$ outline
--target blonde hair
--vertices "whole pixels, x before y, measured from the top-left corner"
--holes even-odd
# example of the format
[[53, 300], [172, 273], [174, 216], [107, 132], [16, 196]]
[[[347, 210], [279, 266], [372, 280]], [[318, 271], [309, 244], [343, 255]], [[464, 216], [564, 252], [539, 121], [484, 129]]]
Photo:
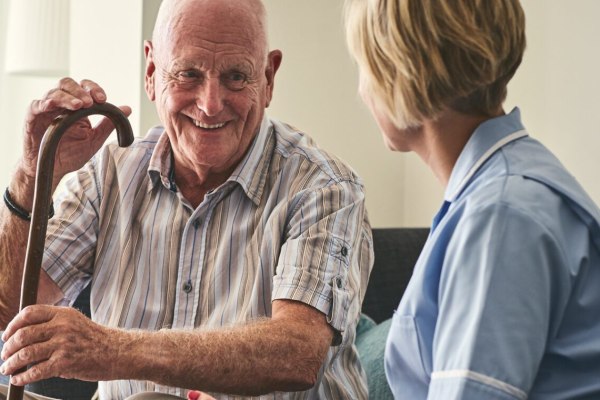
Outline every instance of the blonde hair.
[[497, 113], [506, 96], [506, 86], [521, 62], [525, 46], [525, 16], [518, 0], [346, 0], [345, 12], [348, 47], [359, 65], [363, 87], [378, 108], [382, 111], [399, 127], [418, 127], [424, 119], [433, 119], [446, 107], [463, 113], [487, 116]]

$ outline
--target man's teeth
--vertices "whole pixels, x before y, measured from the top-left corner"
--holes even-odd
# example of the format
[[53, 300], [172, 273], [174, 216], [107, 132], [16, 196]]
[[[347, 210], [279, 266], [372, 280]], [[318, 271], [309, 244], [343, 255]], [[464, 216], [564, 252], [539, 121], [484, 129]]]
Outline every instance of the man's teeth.
[[217, 129], [223, 127], [225, 124], [225, 122], [217, 124], [209, 125], [211, 124], [205, 124], [197, 120], [193, 120], [195, 126], [205, 129]]

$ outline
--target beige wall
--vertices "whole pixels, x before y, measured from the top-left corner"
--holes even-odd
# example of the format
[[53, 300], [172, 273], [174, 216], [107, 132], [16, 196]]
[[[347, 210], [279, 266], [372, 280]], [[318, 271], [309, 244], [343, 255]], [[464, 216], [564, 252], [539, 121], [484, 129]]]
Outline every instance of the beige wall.
[[271, 48], [280, 48], [283, 53], [283, 62], [276, 79], [274, 101], [268, 112], [270, 116], [286, 121], [310, 134], [323, 147], [335, 153], [352, 165], [367, 184], [367, 202], [373, 226], [397, 226], [402, 223], [405, 198], [403, 194], [405, 185], [403, 157], [391, 153], [386, 150], [375, 123], [357, 95], [357, 72], [346, 50], [342, 21], [341, 1], [303, 0], [265, 0], [269, 15], [270, 39]]
[[[416, 156], [409, 154], [391, 153], [385, 149], [376, 126], [356, 94], [357, 72], [346, 51], [341, 20], [341, 0], [264, 0], [270, 16], [271, 47], [281, 49], [285, 56], [277, 77], [274, 102], [268, 112], [273, 117], [284, 120], [306, 131], [324, 147], [339, 155], [354, 166], [367, 184], [368, 205], [373, 226], [423, 226], [429, 224], [441, 201], [442, 189]], [[595, 38], [600, 37], [600, 28], [594, 19], [600, 14], [600, 1], [522, 0], [528, 20], [528, 49], [522, 66], [509, 89], [508, 109], [517, 104], [522, 108], [524, 121], [532, 134], [548, 145], [575, 175], [596, 201], [600, 203], [600, 181], [596, 178], [599, 162], [600, 137], [599, 133], [600, 85], [600, 51]], [[152, 105], [146, 100], [143, 90], [143, 66], [142, 39], [148, 37], [159, 0], [77, 0], [71, 2], [71, 74], [77, 78], [89, 77], [105, 85], [111, 102], [133, 106], [132, 124], [138, 132], [143, 132], [157, 121]], [[57, 79], [7, 76], [0, 65], [0, 117], [3, 122], [0, 151], [0, 185], [6, 185], [19, 151], [22, 120], [28, 103], [45, 92]], [[5, 1], [0, 1], [0, 64], [4, 47]]]
[[509, 88], [508, 105], [518, 104], [521, 108], [524, 120], [531, 134], [546, 144], [559, 158], [579, 181], [595, 201], [600, 205], [600, 180], [597, 175], [600, 170], [600, 55], [600, 25], [597, 20], [600, 13], [600, 1], [595, 0], [559, 1], [528, 0], [523, 2], [528, 22], [528, 47], [523, 65]]
[[[156, 117], [145, 96], [142, 79], [143, 67], [143, 51], [142, 42], [148, 31], [148, 25], [152, 25], [155, 11], [161, 0], [105, 0], [101, 2], [93, 0], [71, 0], [71, 20], [69, 44], [70, 46], [69, 75], [78, 80], [88, 78], [96, 81], [104, 87], [108, 95], [109, 101], [119, 105], [125, 104], [133, 107], [133, 113], [130, 119], [134, 132], [142, 132], [157, 121]], [[8, 182], [11, 172], [20, 152], [22, 126], [26, 110], [31, 100], [41, 97], [46, 91], [55, 86], [60, 77], [35, 77], [4, 74], [5, 22], [8, 1], [2, 0], [0, 4], [0, 73], [0, 119], [3, 123], [3, 128], [0, 134], [0, 187], [4, 187]]]

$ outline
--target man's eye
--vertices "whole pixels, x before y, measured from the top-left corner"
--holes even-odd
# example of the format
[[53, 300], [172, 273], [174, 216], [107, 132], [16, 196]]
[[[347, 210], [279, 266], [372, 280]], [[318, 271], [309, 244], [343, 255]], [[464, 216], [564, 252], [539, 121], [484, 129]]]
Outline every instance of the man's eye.
[[177, 79], [182, 82], [193, 82], [198, 80], [201, 78], [201, 74], [196, 71], [192, 70], [188, 70], [186, 71], [181, 71], [176, 74]]
[[230, 74], [230, 79], [233, 81], [245, 81], [246, 79], [245, 75], [241, 73], [236, 72]]
[[239, 90], [243, 89], [246, 85], [248, 80], [246, 75], [242, 73], [238, 72], [232, 72], [226, 74], [221, 78], [226, 87], [232, 90]]

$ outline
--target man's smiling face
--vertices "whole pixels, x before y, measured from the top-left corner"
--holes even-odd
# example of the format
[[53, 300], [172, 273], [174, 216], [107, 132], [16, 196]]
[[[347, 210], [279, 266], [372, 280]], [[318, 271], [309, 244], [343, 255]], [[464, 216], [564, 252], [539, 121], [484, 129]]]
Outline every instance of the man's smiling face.
[[153, 43], [146, 49], [148, 62], [147, 83], [150, 87], [149, 94], [155, 101], [160, 118], [165, 127], [178, 162], [191, 170], [201, 169], [217, 173], [231, 171], [241, 160], [259, 129], [265, 109], [269, 104], [272, 93], [274, 75], [280, 60], [280, 52], [267, 54], [267, 43], [262, 20], [251, 9], [239, 8], [240, 2], [206, 0], [202, 1], [184, 1], [176, 6], [159, 43]]

